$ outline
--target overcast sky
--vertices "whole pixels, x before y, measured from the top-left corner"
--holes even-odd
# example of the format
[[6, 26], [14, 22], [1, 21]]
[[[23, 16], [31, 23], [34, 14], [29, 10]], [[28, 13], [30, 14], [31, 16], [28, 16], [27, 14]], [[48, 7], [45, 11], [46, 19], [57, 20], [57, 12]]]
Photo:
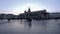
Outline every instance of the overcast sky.
[[34, 11], [38, 10], [41, 10], [46, 9], [48, 13], [49, 12], [59, 12], [60, 10], [60, 0], [0, 0], [0, 13], [8, 13], [17, 14], [25, 12], [23, 11], [26, 10], [30, 7], [32, 11], [36, 10]]

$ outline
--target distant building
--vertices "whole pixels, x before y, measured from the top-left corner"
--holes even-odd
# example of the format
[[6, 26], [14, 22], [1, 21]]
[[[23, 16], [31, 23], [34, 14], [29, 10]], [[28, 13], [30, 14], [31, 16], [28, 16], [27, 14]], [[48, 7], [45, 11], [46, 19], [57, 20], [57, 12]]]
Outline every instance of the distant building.
[[20, 14], [20, 18], [28, 18], [29, 17], [33, 19], [46, 19], [50, 16], [46, 15], [50, 13], [46, 12], [45, 8], [44, 10], [36, 11], [32, 11], [31, 13], [30, 7], [27, 12], [25, 9], [24, 13]]
[[50, 18], [53, 19], [60, 19], [60, 13], [50, 13]]

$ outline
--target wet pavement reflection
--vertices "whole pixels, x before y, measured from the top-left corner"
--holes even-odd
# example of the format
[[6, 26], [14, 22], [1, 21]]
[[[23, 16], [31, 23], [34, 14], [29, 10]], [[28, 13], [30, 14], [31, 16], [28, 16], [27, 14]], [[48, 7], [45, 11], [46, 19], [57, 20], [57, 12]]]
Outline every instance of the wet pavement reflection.
[[22, 19], [23, 20], [8, 20], [4, 19], [6, 20], [0, 20], [0, 34], [60, 34], [60, 19], [54, 20], [55, 19], [51, 20], [32, 20], [30, 21]]

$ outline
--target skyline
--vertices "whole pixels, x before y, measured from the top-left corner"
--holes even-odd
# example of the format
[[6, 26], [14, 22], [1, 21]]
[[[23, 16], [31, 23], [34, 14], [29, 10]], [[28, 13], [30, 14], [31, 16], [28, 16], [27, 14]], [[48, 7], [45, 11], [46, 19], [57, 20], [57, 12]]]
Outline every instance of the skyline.
[[49, 12], [60, 12], [60, 3], [59, 5], [60, 1], [60, 0], [0, 0], [0, 13], [15, 14], [16, 14], [16, 15], [20, 13], [22, 13], [26, 10], [28, 10], [29, 6], [33, 12], [34, 11], [46, 9], [48, 13]]

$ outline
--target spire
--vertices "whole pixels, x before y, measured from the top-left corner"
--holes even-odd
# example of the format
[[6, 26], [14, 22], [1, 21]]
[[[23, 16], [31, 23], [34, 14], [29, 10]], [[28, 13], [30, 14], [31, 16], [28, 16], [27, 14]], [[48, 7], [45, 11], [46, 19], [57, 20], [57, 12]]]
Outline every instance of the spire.
[[26, 13], [26, 10], [23, 12]]
[[32, 12], [31, 11], [29, 6], [28, 12]]

